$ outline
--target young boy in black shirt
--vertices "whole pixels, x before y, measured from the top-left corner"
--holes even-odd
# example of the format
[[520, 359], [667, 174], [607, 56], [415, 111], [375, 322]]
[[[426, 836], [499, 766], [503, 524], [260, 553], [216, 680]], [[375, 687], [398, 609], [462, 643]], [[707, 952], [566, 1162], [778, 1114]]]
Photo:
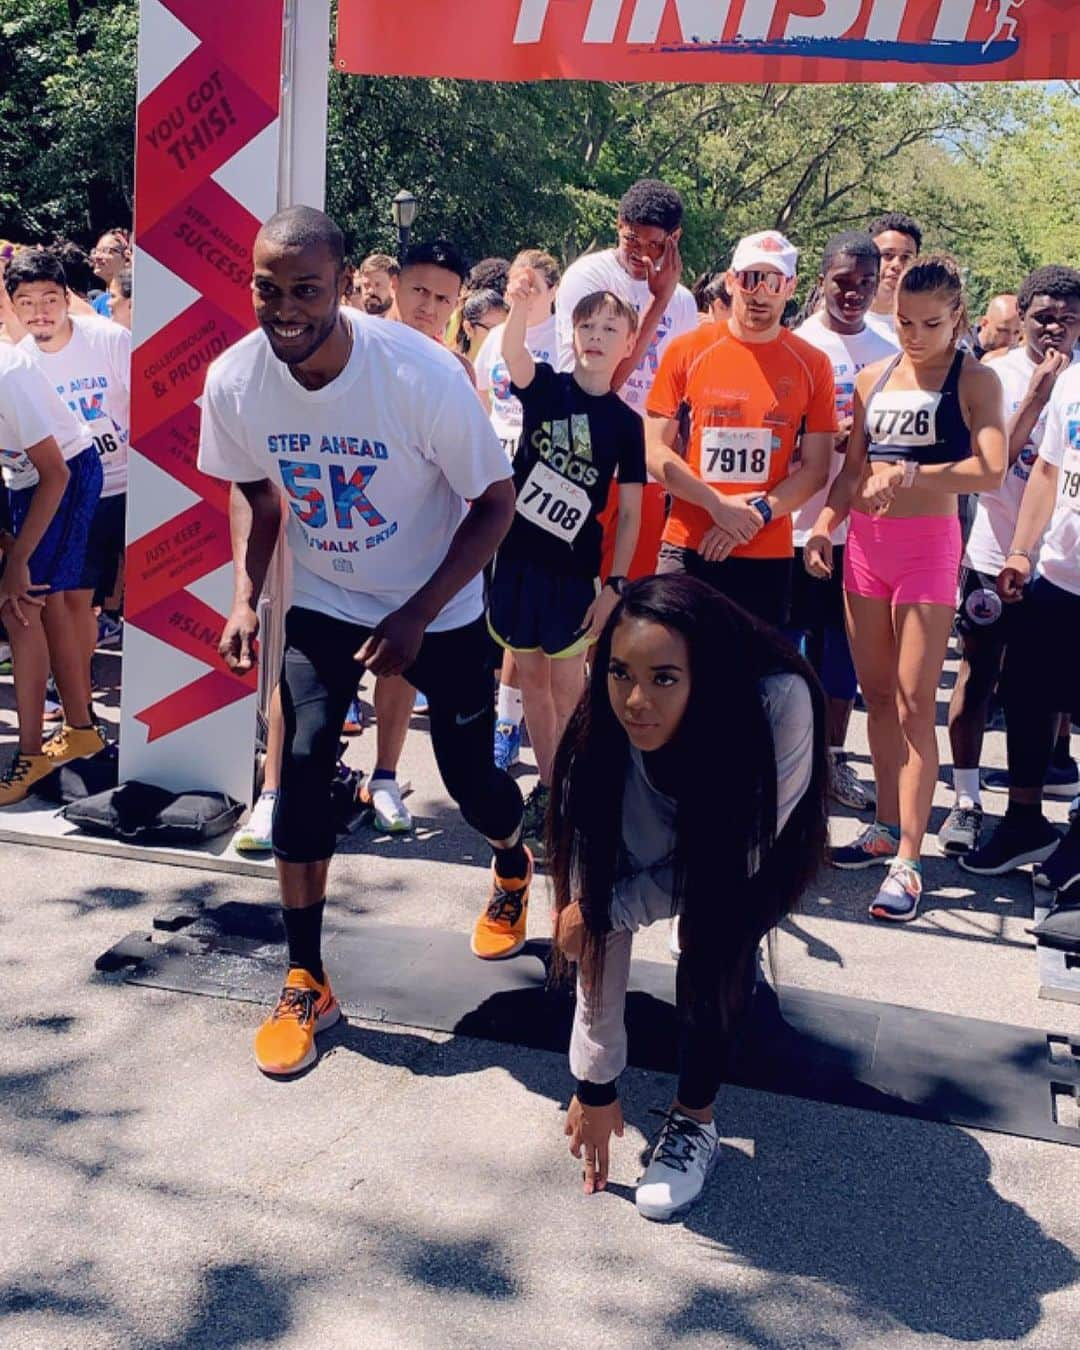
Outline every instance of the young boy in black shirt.
[[[526, 803], [524, 839], [541, 849], [552, 763], [558, 742], [584, 688], [585, 653], [610, 615], [634, 553], [640, 521], [641, 486], [646, 480], [643, 423], [611, 389], [613, 372], [631, 351], [638, 323], [634, 309], [612, 293], [600, 292], [584, 297], [573, 312], [575, 367], [569, 374], [534, 361], [525, 344], [529, 299], [539, 285], [531, 267], [514, 268], [506, 294], [511, 309], [503, 331], [502, 353], [524, 412], [523, 432], [513, 462], [517, 505], [513, 525], [498, 551], [489, 595], [488, 624], [495, 639], [516, 656], [526, 720], [541, 779]], [[602, 535], [599, 519], [616, 473], [620, 484], [619, 509], [612, 575], [602, 589], [599, 583]]]

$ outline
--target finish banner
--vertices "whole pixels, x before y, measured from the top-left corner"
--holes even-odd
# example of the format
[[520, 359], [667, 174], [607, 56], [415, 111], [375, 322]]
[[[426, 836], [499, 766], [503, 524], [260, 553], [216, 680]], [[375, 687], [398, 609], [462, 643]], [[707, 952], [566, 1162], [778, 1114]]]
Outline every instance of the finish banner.
[[238, 676], [226, 669], [216, 649], [233, 593], [227, 485], [202, 475], [196, 466], [201, 397], [207, 368], [214, 358], [253, 327], [250, 254], [257, 228], [276, 205], [284, 0], [141, 0], [135, 196], [136, 300], [132, 365], [132, 415], [125, 606], [127, 619], [122, 698], [121, 775], [175, 788], [221, 789], [244, 801], [251, 793], [257, 673]]
[[353, 73], [508, 81], [563, 79], [648, 82], [815, 83], [1045, 80], [1080, 76], [1080, 27], [1077, 0], [484, 0], [479, 10], [474, 0], [413, 0], [399, 5], [381, 0], [339, 0], [337, 67]]

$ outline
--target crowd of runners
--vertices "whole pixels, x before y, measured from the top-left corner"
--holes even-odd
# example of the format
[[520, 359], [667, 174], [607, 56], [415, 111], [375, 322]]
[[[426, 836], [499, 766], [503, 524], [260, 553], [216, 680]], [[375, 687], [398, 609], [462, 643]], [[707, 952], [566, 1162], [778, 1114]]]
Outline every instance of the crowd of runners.
[[[552, 874], [558, 964], [578, 970], [570, 1059], [576, 1087], [565, 1128], [590, 1190], [604, 1187], [626, 1053], [623, 1013], [633, 932], [671, 919], [680, 1029], [678, 1090], [636, 1196], [643, 1215], [668, 1218], [697, 1198], [717, 1149], [711, 1105], [753, 989], [759, 943], [792, 908], [826, 851], [827, 797], [870, 818], [855, 842], [827, 851], [834, 867], [884, 870], [866, 896], [872, 919], [907, 923], [919, 914], [923, 849], [938, 775], [937, 696], [951, 636], [961, 660], [948, 714], [955, 799], [937, 841], [966, 871], [991, 876], [1034, 863], [1038, 882], [1061, 889], [1080, 877], [1080, 821], [1062, 836], [1042, 814], [1042, 796], [1080, 794], [1069, 738], [1080, 686], [1080, 271], [1049, 259], [971, 321], [959, 262], [924, 250], [919, 224], [896, 211], [836, 236], [812, 259], [774, 229], [744, 236], [691, 290], [682, 284], [682, 200], [673, 188], [650, 179], [622, 197], [611, 243], [562, 268], [539, 247], [473, 265], [446, 239], [349, 263], [341, 230], [321, 211], [291, 207], [262, 226], [253, 255], [254, 330], [210, 367], [202, 406], [201, 469], [230, 483], [236, 590], [220, 651], [235, 671], [257, 661], [257, 605], [280, 536], [291, 568], [282, 675], [271, 700], [264, 786], [236, 845], [276, 854], [289, 966], [280, 1000], [255, 1037], [256, 1064], [286, 1078], [316, 1062], [316, 1037], [340, 1016], [320, 947], [327, 875], [336, 840], [331, 793], [342, 733], [362, 727], [358, 680], [374, 677], [376, 747], [363, 803], [387, 832], [413, 827], [396, 775], [414, 710], [424, 710], [444, 787], [494, 853], [489, 891], [479, 902], [470, 947], [480, 960], [509, 959], [523, 948], [535, 866]], [[0, 369], [0, 449], [8, 508], [0, 607], [14, 662], [20, 748], [0, 785], [0, 805], [19, 802], [55, 764], [100, 750], [88, 664], [118, 586], [127, 426], [127, 335], [116, 319], [82, 314], [56, 252], [26, 248], [7, 261]], [[985, 727], [1001, 715], [1008, 735], [1007, 810], [994, 832], [984, 831], [980, 760]], [[866, 709], [873, 775], [859, 774], [845, 744], [858, 698]], [[64, 709], [58, 731], [42, 742], [42, 710], [50, 668]], [[524, 801], [513, 773], [526, 731], [538, 778]], [[129, 241], [115, 230], [97, 246], [116, 245], [121, 278]]]

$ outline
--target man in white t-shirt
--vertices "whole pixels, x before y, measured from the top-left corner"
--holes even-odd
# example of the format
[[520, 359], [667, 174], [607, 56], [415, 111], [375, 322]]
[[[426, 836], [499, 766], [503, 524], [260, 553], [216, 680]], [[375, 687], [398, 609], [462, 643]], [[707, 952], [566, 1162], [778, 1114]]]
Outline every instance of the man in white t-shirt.
[[805, 321], [794, 333], [830, 357], [835, 378], [837, 429], [826, 486], [793, 515], [794, 560], [790, 628], [799, 635], [829, 698], [828, 743], [830, 760], [829, 793], [836, 801], [858, 811], [874, 808], [874, 794], [855, 774], [843, 751], [858, 684], [845, 629], [843, 589], [843, 548], [848, 533], [846, 520], [833, 534], [832, 573], [828, 579], [817, 579], [805, 569], [803, 554], [832, 484], [843, 465], [852, 424], [856, 375], [865, 367], [896, 355], [897, 345], [865, 323], [867, 311], [878, 289], [880, 252], [868, 233], [846, 232], [831, 238], [825, 247], [819, 283], [822, 298], [820, 310]]
[[1036, 863], [1035, 881], [1060, 892], [1080, 881], [1080, 823], [1075, 820], [1064, 840], [1041, 813], [1043, 785], [1051, 759], [1060, 709], [1080, 709], [1080, 364], [1073, 363], [1058, 376], [1049, 401], [1044, 431], [1023, 497], [1013, 536], [996, 588], [1003, 603], [1018, 606], [1017, 620], [1006, 649], [1003, 677], [1007, 726], [1009, 801], [1005, 816], [985, 846], [960, 858], [963, 869], [981, 875], [998, 875], [1028, 863]]
[[[100, 464], [100, 490], [94, 494], [94, 507], [82, 551], [82, 566], [78, 584], [65, 593], [65, 614], [83, 647], [84, 685], [88, 703], [91, 695], [91, 662], [99, 629], [92, 604], [112, 591], [124, 545], [123, 505], [126, 483], [129, 424], [130, 332], [105, 317], [71, 314], [71, 297], [63, 265], [50, 250], [28, 250], [13, 261], [5, 279], [14, 311], [27, 332], [19, 348], [38, 367], [92, 439]], [[65, 706], [63, 723], [46, 747], [46, 754], [62, 760], [93, 754], [104, 748], [103, 738], [83, 713], [81, 707], [73, 723]], [[101, 501], [106, 493], [115, 499], [109, 507]]]
[[[612, 388], [642, 417], [666, 346], [673, 339], [698, 327], [697, 305], [691, 292], [679, 282], [683, 268], [678, 244], [682, 233], [683, 201], [678, 191], [657, 180], [640, 180], [626, 192], [619, 203], [616, 247], [585, 255], [568, 267], [556, 297], [556, 320], [560, 370], [572, 370], [574, 363], [572, 316], [581, 299], [608, 290], [633, 306], [639, 315], [639, 329], [633, 350], [616, 371]], [[665, 518], [665, 494], [661, 485], [650, 480], [643, 488], [638, 542], [628, 579], [655, 573]], [[613, 487], [603, 519], [605, 534], [601, 576], [605, 579], [610, 569], [617, 509], [617, 485]]]
[[[1035, 270], [1023, 283], [1017, 296], [1023, 332], [1022, 345], [989, 364], [1002, 383], [1009, 434], [1009, 467], [1000, 490], [979, 494], [964, 559], [958, 627], [961, 635], [961, 662], [950, 703], [949, 730], [954, 767], [955, 804], [939, 832], [939, 841], [947, 852], [964, 853], [977, 846], [983, 821], [979, 769], [988, 709], [1008, 641], [1021, 613], [1014, 607], [1002, 605], [996, 593], [997, 579], [1006, 565], [1024, 493], [1043, 440], [1050, 397], [1063, 372], [1069, 367], [1080, 332], [1080, 271], [1054, 265]], [[1064, 780], [1061, 790], [1068, 797], [1076, 789]]]
[[866, 320], [869, 326], [899, 345], [896, 336], [895, 301], [900, 277], [921, 252], [923, 235], [920, 227], [910, 216], [902, 212], [889, 212], [879, 217], [869, 225], [868, 231], [878, 248], [882, 259], [878, 290]]
[[28, 357], [8, 344], [0, 344], [0, 466], [3, 472], [3, 489], [10, 495], [12, 533], [1, 534], [0, 612], [14, 656], [15, 690], [19, 719], [19, 745], [0, 778], [0, 808], [19, 802], [70, 753], [55, 759], [44, 752], [41, 713], [48, 671], [54, 670], [73, 740], [93, 735], [78, 626], [68, 604], [81, 579], [87, 532], [100, 487], [101, 467], [85, 428], [75, 420]]
[[321, 928], [329, 860], [336, 844], [329, 798], [338, 738], [358, 676], [366, 666], [377, 676], [405, 674], [429, 699], [433, 746], [447, 790], [496, 852], [490, 903], [476, 924], [504, 956], [523, 946], [531, 862], [520, 840], [522, 800], [514, 781], [492, 763], [493, 709], [480, 573], [513, 520], [515, 498], [508, 464], [479, 402], [452, 355], [401, 323], [386, 323], [341, 306], [345, 288], [344, 237], [329, 216], [298, 206], [274, 216], [260, 231], [254, 250], [253, 295], [258, 327], [211, 366], [204, 394], [199, 464], [205, 472], [230, 481], [236, 594], [220, 647], [229, 668], [245, 672], [255, 662], [256, 607], [279, 530], [281, 492], [289, 506], [286, 538], [294, 566], [281, 686], [286, 731], [281, 784], [273, 826], [290, 968], [278, 1004], [255, 1038], [256, 1061], [263, 1072], [284, 1077], [315, 1060], [315, 1033], [336, 1021], [340, 1013], [321, 958]]
[[88, 663], [98, 643], [99, 623], [90, 606], [100, 608], [116, 588], [125, 546], [125, 516], [130, 415], [131, 331], [105, 317], [72, 315], [62, 269], [56, 262], [54, 279], [19, 289], [51, 297], [51, 307], [40, 307], [28, 324], [29, 334], [19, 345], [38, 364], [72, 412], [89, 430], [100, 458], [103, 475], [101, 496], [91, 524], [82, 589], [87, 590], [89, 603], [84, 620]]

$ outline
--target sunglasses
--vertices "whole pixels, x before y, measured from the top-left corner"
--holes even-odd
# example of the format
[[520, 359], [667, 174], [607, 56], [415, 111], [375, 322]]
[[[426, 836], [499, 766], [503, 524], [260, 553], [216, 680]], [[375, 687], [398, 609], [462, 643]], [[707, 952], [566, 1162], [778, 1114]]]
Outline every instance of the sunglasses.
[[739, 289], [745, 293], [752, 294], [764, 289], [769, 295], [777, 296], [785, 289], [788, 279], [779, 272], [753, 269], [746, 269], [734, 273], [735, 282]]

